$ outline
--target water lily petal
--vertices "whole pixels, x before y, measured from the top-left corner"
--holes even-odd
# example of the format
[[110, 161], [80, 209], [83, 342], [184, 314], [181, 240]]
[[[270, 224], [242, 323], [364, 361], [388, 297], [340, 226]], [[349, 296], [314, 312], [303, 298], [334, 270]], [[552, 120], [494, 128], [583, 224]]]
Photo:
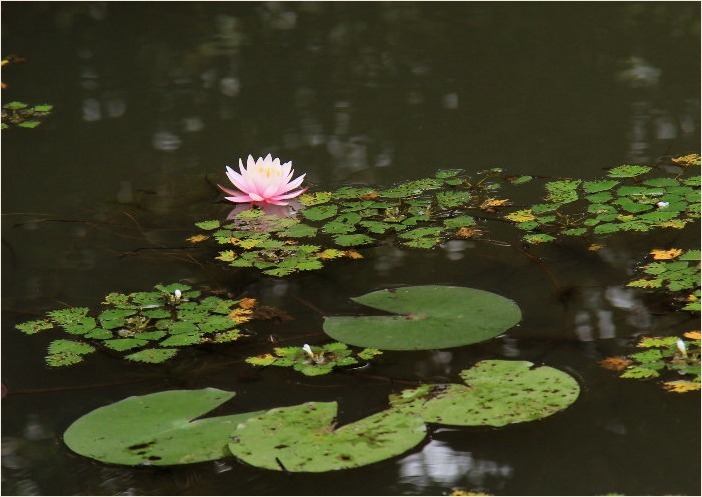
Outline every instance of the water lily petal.
[[248, 195], [240, 195], [242, 196], [237, 196], [225, 197], [226, 200], [237, 203], [249, 203], [253, 202], [253, 199]]

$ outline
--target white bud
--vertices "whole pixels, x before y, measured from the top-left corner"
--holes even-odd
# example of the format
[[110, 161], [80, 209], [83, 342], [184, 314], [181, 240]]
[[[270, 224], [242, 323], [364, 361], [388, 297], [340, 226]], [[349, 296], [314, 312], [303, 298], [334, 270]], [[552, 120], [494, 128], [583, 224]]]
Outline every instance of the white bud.
[[312, 359], [314, 356], [314, 355], [311, 348], [308, 344], [304, 344], [302, 348]]
[[175, 297], [176, 299], [180, 299], [182, 295], [181, 291], [178, 289], [177, 288], [174, 292]]
[[669, 206], [669, 202], [664, 201], [660, 201], [656, 203], [656, 207], [660, 209], [666, 208]]
[[687, 351], [685, 343], [682, 339], [678, 339], [676, 343], [678, 349], [683, 357], [687, 357]]

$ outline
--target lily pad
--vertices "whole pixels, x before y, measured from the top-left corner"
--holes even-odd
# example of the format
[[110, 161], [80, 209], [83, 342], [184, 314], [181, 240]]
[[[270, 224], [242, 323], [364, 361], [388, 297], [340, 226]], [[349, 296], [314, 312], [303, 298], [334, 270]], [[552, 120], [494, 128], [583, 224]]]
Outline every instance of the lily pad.
[[400, 455], [420, 443], [425, 438], [426, 428], [421, 418], [413, 413], [386, 410], [336, 429], [334, 421], [337, 413], [337, 402], [310, 402], [296, 406], [273, 409], [264, 414], [252, 417], [235, 428], [229, 448], [234, 455], [250, 465], [273, 470], [292, 472], [322, 472], [359, 467]]
[[323, 325], [325, 333], [336, 340], [352, 345], [387, 350], [420, 350], [450, 348], [480, 342], [500, 334], [521, 321], [521, 311], [515, 302], [496, 294], [472, 288], [428, 285], [407, 287], [377, 291], [352, 299], [360, 304], [396, 314], [391, 316], [334, 316], [326, 317]]
[[260, 415], [262, 411], [194, 420], [200, 417], [232, 398], [236, 393], [210, 388], [200, 390], [176, 390], [126, 398], [113, 404], [99, 408], [79, 418], [64, 432], [64, 441], [69, 448], [78, 454], [107, 463], [129, 465], [170, 465], [192, 463], [218, 459], [226, 456], [228, 436], [236, 426], [252, 416]]
[[570, 406], [579, 396], [579, 385], [573, 377], [557, 369], [545, 366], [536, 367], [529, 361], [485, 360], [459, 373], [465, 384], [424, 385], [418, 388], [406, 390], [390, 396], [390, 402], [398, 410], [418, 413], [426, 422], [457, 426], [502, 426], [513, 423], [532, 421], [549, 416]]

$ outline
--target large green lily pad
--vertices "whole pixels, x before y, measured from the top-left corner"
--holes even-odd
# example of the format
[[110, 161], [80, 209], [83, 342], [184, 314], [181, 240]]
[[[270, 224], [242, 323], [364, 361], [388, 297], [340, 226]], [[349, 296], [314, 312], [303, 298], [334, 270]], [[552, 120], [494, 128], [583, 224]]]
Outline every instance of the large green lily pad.
[[472, 288], [428, 285], [389, 289], [374, 292], [352, 299], [360, 304], [397, 314], [392, 316], [336, 316], [326, 317], [323, 325], [325, 333], [336, 340], [352, 345], [387, 350], [417, 350], [450, 348], [480, 342], [498, 335], [521, 321], [521, 312], [516, 303], [497, 294]]
[[396, 408], [402, 411], [417, 413], [427, 422], [447, 425], [468, 426], [503, 426], [509, 424], [537, 420], [551, 415], [568, 407], [577, 399], [580, 390], [577, 381], [571, 376], [557, 369], [545, 366], [537, 367], [529, 361], [485, 360], [459, 374], [466, 384], [424, 385], [415, 389], [409, 389], [390, 396], [390, 402]]
[[141, 396], [133, 396], [95, 410], [78, 419], [64, 432], [64, 441], [69, 448], [78, 454], [107, 463], [130, 465], [173, 465], [199, 462], [217, 459], [228, 456], [227, 445], [229, 435], [236, 426], [251, 416], [261, 414], [261, 411], [241, 414], [193, 420], [200, 417], [233, 397], [236, 393], [210, 388], [199, 390], [173, 390]]
[[253, 417], [235, 429], [229, 447], [233, 454], [248, 464], [267, 469], [292, 472], [323, 472], [362, 466], [390, 458], [403, 453], [420, 443], [425, 436], [426, 428], [421, 418], [413, 413], [388, 410], [380, 412], [353, 423], [337, 428], [334, 422], [337, 411], [337, 402], [311, 402], [295, 406], [273, 409], [264, 414]]

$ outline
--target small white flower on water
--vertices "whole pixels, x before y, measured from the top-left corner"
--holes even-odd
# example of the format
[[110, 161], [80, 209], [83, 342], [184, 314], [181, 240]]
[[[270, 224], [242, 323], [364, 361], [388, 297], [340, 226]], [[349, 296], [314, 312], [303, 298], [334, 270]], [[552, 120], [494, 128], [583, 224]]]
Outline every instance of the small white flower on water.
[[302, 348], [311, 358], [314, 358], [314, 356], [313, 352], [311, 348], [308, 344], [304, 344]]
[[678, 349], [683, 357], [687, 357], [687, 352], [685, 343], [682, 339], [678, 339], [676, 343]]
[[182, 294], [180, 290], [178, 289], [177, 288], [174, 292], [175, 299], [177, 300], [181, 298]]
[[656, 207], [660, 209], [666, 208], [669, 206], [669, 202], [664, 201], [660, 201], [656, 203]]

